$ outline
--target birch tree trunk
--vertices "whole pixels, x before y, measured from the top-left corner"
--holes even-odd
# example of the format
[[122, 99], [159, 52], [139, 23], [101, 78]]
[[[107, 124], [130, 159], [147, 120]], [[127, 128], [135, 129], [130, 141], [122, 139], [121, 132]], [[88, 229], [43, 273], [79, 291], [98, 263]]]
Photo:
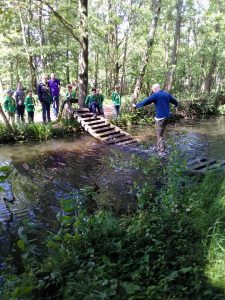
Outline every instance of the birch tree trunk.
[[147, 42], [146, 49], [140, 70], [139, 75], [139, 77], [137, 78], [134, 90], [132, 97], [132, 103], [136, 103], [141, 91], [143, 80], [145, 74], [146, 68], [148, 64], [150, 56], [150, 51], [154, 43], [154, 39], [158, 23], [159, 15], [160, 17], [161, 4], [161, 0], [152, 0], [152, 8], [153, 16], [152, 21], [149, 25], [149, 30]]

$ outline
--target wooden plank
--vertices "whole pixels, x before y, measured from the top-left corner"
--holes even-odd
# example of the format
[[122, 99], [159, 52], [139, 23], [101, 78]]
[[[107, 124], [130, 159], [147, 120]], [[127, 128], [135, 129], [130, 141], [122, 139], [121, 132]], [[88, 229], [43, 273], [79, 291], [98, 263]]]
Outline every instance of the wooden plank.
[[98, 120], [101, 120], [101, 118], [97, 117], [90, 117], [92, 118], [84, 119], [83, 118], [81, 119], [85, 122], [89, 122], [88, 123], [94, 122]]
[[85, 130], [91, 134], [94, 137], [99, 140], [108, 145], [114, 145], [112, 144], [121, 145], [137, 144], [137, 141], [134, 141], [132, 136], [127, 133], [119, 128], [119, 127], [112, 125], [104, 118], [102, 116], [94, 117], [92, 113], [87, 109], [80, 109], [75, 112], [75, 116], [77, 120]]
[[201, 173], [201, 172], [203, 173], [207, 171], [208, 169], [209, 171], [209, 167], [216, 164], [216, 160], [212, 160], [212, 159], [205, 162], [202, 162], [198, 164], [191, 166], [191, 168], [187, 168], [189, 169], [187, 170], [193, 173]]
[[101, 125], [98, 124], [94, 126], [91, 126], [93, 130], [103, 128], [107, 126], [108, 126], [108, 127], [112, 125], [106, 123], [104, 124], [99, 124]]
[[132, 139], [133, 140], [124, 141], [126, 142], [117, 143], [116, 146], [126, 146], [133, 145], [131, 146], [139, 145], [137, 141]]
[[99, 134], [105, 132], [113, 131], [116, 129], [113, 127], [106, 127], [106, 128], [95, 130], [96, 131], [94, 132]]
[[112, 139], [113, 138], [125, 136], [125, 134], [120, 132], [115, 133], [117, 134], [107, 136], [107, 137], [101, 139], [104, 141], [108, 141]]
[[105, 121], [97, 120], [98, 121], [88, 123], [86, 122], [85, 121], [85, 125], [92, 126], [93, 125], [106, 124], [106, 122]]
[[112, 139], [110, 141], [106, 141], [106, 144], [111, 145], [112, 144], [116, 144], [122, 142], [129, 141], [127, 140], [132, 140], [132, 137], [126, 136], [124, 137]]
[[202, 158], [198, 158], [200, 157], [196, 158], [188, 162], [188, 166], [191, 165], [189, 166], [203, 162], [209, 161], [208, 160], [208, 159], [204, 157]]
[[76, 110], [76, 114], [85, 113], [85, 112], [89, 112], [91, 111], [87, 108], [81, 108]]
[[116, 134], [121, 131], [117, 130], [113, 131], [115, 132], [110, 132], [102, 134], [100, 134], [101, 139], [102, 138], [105, 137]]
[[79, 114], [80, 117], [85, 118], [93, 117], [93, 113], [88, 113], [84, 114]]

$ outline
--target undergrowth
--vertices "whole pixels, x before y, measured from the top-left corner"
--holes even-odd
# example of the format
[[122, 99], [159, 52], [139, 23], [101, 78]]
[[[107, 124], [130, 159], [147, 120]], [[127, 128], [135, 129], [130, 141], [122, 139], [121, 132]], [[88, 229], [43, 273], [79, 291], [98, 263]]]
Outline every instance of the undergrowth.
[[[203, 178], [191, 177], [184, 174], [184, 167], [176, 155], [171, 155], [167, 164], [156, 159], [150, 159], [143, 161], [134, 155], [125, 163], [124, 168], [133, 168], [143, 173], [143, 181], [133, 185], [133, 193], [136, 193], [138, 205], [137, 211], [118, 217], [107, 211], [97, 211], [91, 215], [87, 214], [85, 208], [85, 195], [94, 199], [98, 196], [90, 187], [84, 189], [82, 199], [61, 200], [62, 211], [58, 216], [61, 226], [58, 232], [49, 234], [45, 242], [45, 252], [41, 252], [37, 244], [29, 238], [29, 233], [20, 229], [19, 239], [17, 244], [21, 251], [23, 269], [19, 272], [9, 266], [4, 270], [1, 278], [3, 285], [1, 292], [1, 299], [127, 299], [171, 299], [225, 299], [224, 237], [225, 229], [225, 186], [224, 173], [210, 173]], [[150, 180], [154, 176], [160, 184], [154, 185], [154, 181]], [[112, 168], [117, 165], [112, 162]]]

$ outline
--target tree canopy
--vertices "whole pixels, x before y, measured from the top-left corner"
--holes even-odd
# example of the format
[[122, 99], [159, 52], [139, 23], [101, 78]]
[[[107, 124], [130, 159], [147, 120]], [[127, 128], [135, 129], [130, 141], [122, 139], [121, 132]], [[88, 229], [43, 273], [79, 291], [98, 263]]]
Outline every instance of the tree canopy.
[[[0, 5], [0, 25], [1, 29], [0, 38], [1, 51], [0, 56], [0, 81], [3, 88], [14, 87], [18, 81], [22, 81], [26, 85], [34, 89], [42, 74], [55, 72], [64, 85], [76, 79], [84, 86], [82, 101], [91, 86], [98, 86], [108, 95], [116, 84], [120, 84], [124, 94], [134, 94], [135, 88], [139, 88], [135, 101], [141, 92], [147, 94], [151, 83], [159, 82], [167, 89], [177, 93], [189, 93], [198, 94], [202, 92], [221, 91], [224, 85], [224, 70], [223, 63], [225, 54], [223, 45], [225, 28], [224, 0], [211, 0], [207, 1], [191, 0], [153, 0], [149, 1], [143, 0], [94, 0], [89, 2], [85, 0], [76, 1], [72, 0], [3, 0]], [[137, 87], [137, 80], [142, 82]]]

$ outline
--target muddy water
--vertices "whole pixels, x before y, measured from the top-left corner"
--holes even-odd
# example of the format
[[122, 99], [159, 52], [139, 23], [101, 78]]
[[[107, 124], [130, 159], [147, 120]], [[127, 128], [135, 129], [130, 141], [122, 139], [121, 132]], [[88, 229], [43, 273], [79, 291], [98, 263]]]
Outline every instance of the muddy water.
[[[88, 186], [92, 186], [98, 194], [97, 201], [92, 204], [93, 211], [97, 208], [106, 208], [119, 213], [135, 206], [135, 198], [130, 191], [131, 185], [138, 175], [127, 172], [123, 172], [118, 168], [113, 169], [108, 165], [114, 156], [112, 147], [106, 147], [88, 135], [82, 134], [73, 138], [32, 143], [0, 146], [0, 165], [10, 165], [10, 172], [8, 180], [2, 184], [4, 191], [0, 193], [0, 220], [2, 227], [0, 234], [0, 256], [5, 254], [12, 249], [12, 244], [15, 240], [18, 227], [22, 224], [24, 218], [28, 218], [30, 222], [37, 224], [41, 234], [56, 227], [56, 215], [59, 210], [59, 199], [77, 197], [81, 188]], [[169, 125], [165, 136], [167, 141], [169, 152], [175, 148], [188, 157], [194, 157], [198, 156], [225, 159], [225, 116], [220, 118], [198, 121], [183, 121], [174, 125]], [[153, 147], [155, 140], [155, 129], [150, 127], [127, 129], [141, 142], [148, 146], [139, 147], [129, 151], [117, 150], [127, 157], [134, 152], [145, 157], [154, 154]]]

